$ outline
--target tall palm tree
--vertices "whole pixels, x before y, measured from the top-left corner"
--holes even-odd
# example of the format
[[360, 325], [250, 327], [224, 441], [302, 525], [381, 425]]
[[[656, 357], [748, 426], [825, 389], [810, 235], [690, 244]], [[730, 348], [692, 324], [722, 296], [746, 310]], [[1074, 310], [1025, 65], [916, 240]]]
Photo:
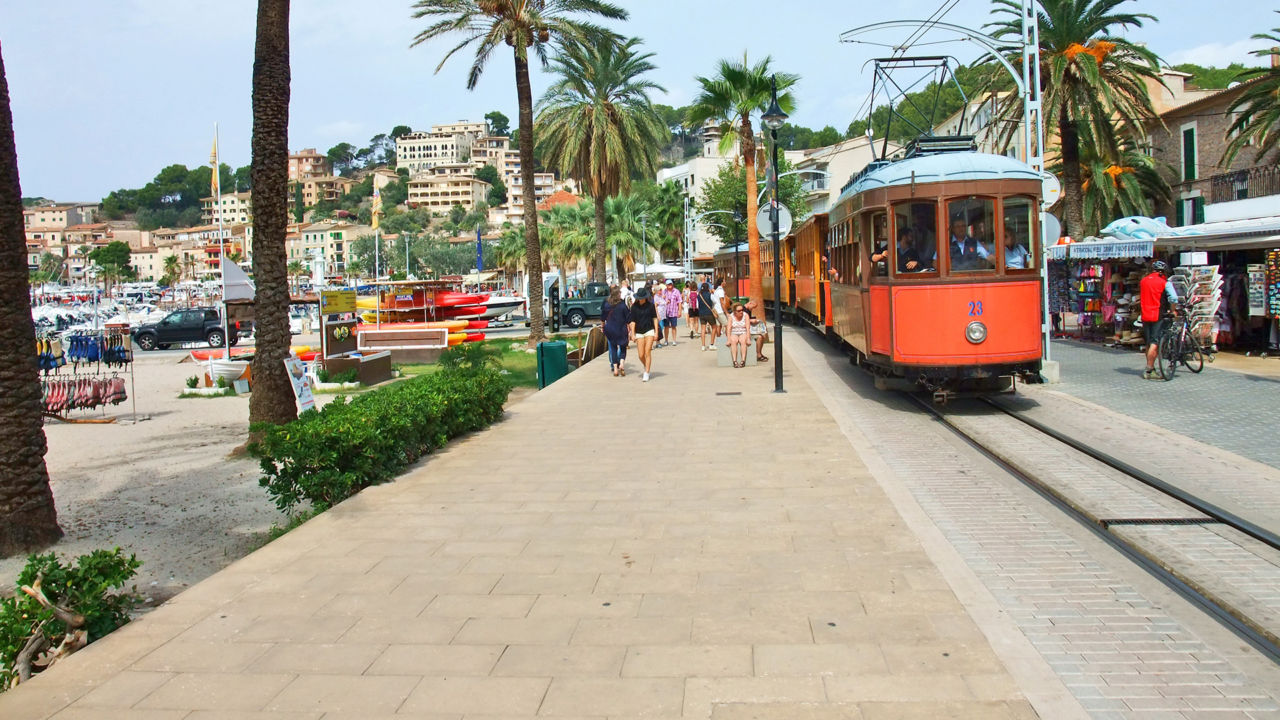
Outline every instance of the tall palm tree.
[[468, 90], [474, 88], [494, 50], [503, 42], [513, 49], [518, 106], [519, 142], [523, 199], [530, 331], [530, 347], [545, 339], [545, 323], [534, 175], [534, 131], [533, 104], [529, 73], [529, 51], [533, 51], [545, 66], [549, 44], [593, 44], [609, 36], [608, 31], [577, 17], [590, 15], [625, 21], [629, 14], [621, 8], [600, 0], [418, 0], [413, 5], [415, 19], [428, 18], [433, 23], [415, 36], [412, 46], [457, 33], [464, 37], [444, 55], [436, 72], [456, 53], [473, 43], [477, 45], [467, 84]]
[[554, 262], [559, 269], [562, 292], [567, 291], [567, 268], [582, 258], [591, 256], [591, 212], [583, 202], [578, 205], [557, 205], [549, 209], [539, 211], [541, 227], [545, 234], [539, 234], [546, 259]]
[[578, 182], [594, 199], [595, 248], [592, 264], [594, 281], [605, 281], [605, 199], [629, 190], [633, 175], [653, 176], [659, 149], [669, 141], [669, 131], [650, 102], [648, 91], [666, 89], [642, 76], [654, 69], [651, 53], [637, 54], [638, 37], [615, 45], [566, 45], [552, 61], [551, 70], [559, 77], [542, 98], [537, 123], [542, 127], [539, 143], [545, 161]]
[[494, 261], [501, 270], [509, 276], [514, 275], [523, 265], [525, 257], [525, 248], [523, 236], [517, 228], [510, 228], [502, 232], [493, 256]]
[[1280, 55], [1280, 28], [1273, 28], [1270, 33], [1256, 33], [1251, 38], [1267, 41], [1269, 45], [1268, 49], [1252, 51], [1254, 55], [1270, 60], [1266, 67], [1248, 69], [1236, 77], [1237, 82], [1246, 83], [1247, 87], [1228, 109], [1229, 113], [1239, 113], [1229, 129], [1229, 133], [1233, 133], [1224, 154], [1224, 165], [1230, 163], [1244, 147], [1250, 144], [1256, 144], [1256, 160], [1260, 162], [1266, 154], [1273, 152], [1280, 154], [1280, 65], [1275, 64], [1276, 55]]
[[181, 259], [176, 255], [169, 255], [164, 258], [163, 265], [163, 277], [168, 279], [168, 284], [173, 284], [181, 275]]
[[[1123, 139], [1138, 140], [1145, 136], [1144, 124], [1156, 118], [1145, 80], [1160, 82], [1158, 57], [1154, 52], [1117, 34], [1126, 27], [1142, 28], [1144, 20], [1156, 20], [1152, 15], [1140, 13], [1117, 13], [1114, 9], [1132, 0], [1040, 0], [1038, 13], [1043, 114], [1055, 124], [1060, 147], [1066, 233], [1081, 237], [1086, 226], [1084, 215], [1081, 146], [1091, 147], [1103, 158], [1119, 160]], [[993, 0], [995, 21], [988, 24], [994, 38], [1020, 39], [1022, 35], [1021, 3], [1017, 0]], [[1005, 128], [1006, 140], [1016, 131], [1022, 114], [1021, 99], [1013, 92], [997, 103], [997, 125]]]
[[[1089, 148], [1082, 149], [1081, 157], [1083, 224], [1082, 236], [1098, 234], [1099, 230], [1118, 218], [1138, 215], [1147, 216], [1153, 213], [1153, 200], [1165, 203], [1172, 202], [1172, 192], [1157, 160], [1147, 155], [1130, 142], [1123, 145], [1119, 159], [1106, 158]], [[1060, 162], [1048, 169], [1053, 172], [1061, 172]]]
[[291, 339], [288, 319], [289, 295], [286, 246], [288, 187], [287, 166], [290, 87], [289, 0], [259, 0], [258, 7], [252, 94], [253, 122], [251, 175], [254, 192], [254, 253], [256, 349], [252, 369], [254, 386], [250, 401], [250, 423], [284, 424], [296, 418], [297, 412], [292, 386], [283, 361], [288, 356]]
[[[690, 126], [700, 127], [709, 120], [718, 122], [721, 130], [721, 151], [727, 151], [736, 139], [746, 168], [747, 188], [747, 233], [751, 299], [762, 307], [763, 297], [758, 227], [755, 220], [758, 194], [755, 171], [757, 146], [752, 120], [752, 114], [763, 114], [771, 100], [771, 58], [767, 57], [751, 66], [744, 51], [742, 60], [721, 60], [714, 77], [697, 77], [701, 90], [688, 110], [687, 121]], [[788, 90], [800, 80], [798, 74], [776, 73], [779, 104], [786, 113], [794, 111], [794, 98]]]
[[304, 264], [300, 261], [295, 259], [288, 262], [286, 267], [287, 277], [293, 293], [297, 293], [298, 278], [306, 272]]
[[665, 256], [674, 257], [682, 252], [684, 241], [684, 230], [683, 226], [684, 212], [683, 204], [685, 196], [682, 188], [673, 181], [668, 181], [659, 185], [649, 186], [653, 189], [645, 196], [650, 227], [661, 236], [661, 240], [657, 241], [659, 251]]
[[645, 242], [648, 236], [642, 225], [641, 215], [645, 213], [647, 206], [637, 195], [632, 194], [612, 197], [606, 201], [606, 221], [609, 245], [616, 250], [618, 265], [615, 270], [619, 278], [625, 277], [641, 261], [647, 263], [655, 246], [652, 242]]
[[38, 364], [35, 352], [35, 332], [29, 306], [29, 283], [17, 156], [5, 69], [0, 56], [0, 387], [5, 388], [0, 394], [0, 558], [34, 550], [54, 542], [62, 537], [44, 458], [47, 447], [43, 426], [42, 403]]

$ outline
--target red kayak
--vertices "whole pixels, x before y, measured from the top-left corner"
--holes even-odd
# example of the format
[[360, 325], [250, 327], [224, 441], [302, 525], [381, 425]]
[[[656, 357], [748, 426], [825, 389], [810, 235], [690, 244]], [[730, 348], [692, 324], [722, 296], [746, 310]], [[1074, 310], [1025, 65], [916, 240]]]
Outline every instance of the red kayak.
[[480, 333], [468, 333], [465, 340], [467, 342], [476, 342], [485, 340], [485, 333]]
[[[190, 354], [193, 360], [200, 361], [207, 361], [211, 359], [223, 359], [225, 350], [223, 349], [201, 349], [191, 350]], [[230, 357], [234, 358], [253, 354], [254, 348], [231, 348]]]
[[488, 294], [480, 294], [466, 293], [454, 291], [437, 291], [435, 294], [435, 304], [437, 308], [445, 308], [463, 305], [473, 305], [482, 303], [489, 298]]
[[489, 324], [489, 320], [470, 320], [467, 325], [467, 329], [474, 330], [487, 329]]

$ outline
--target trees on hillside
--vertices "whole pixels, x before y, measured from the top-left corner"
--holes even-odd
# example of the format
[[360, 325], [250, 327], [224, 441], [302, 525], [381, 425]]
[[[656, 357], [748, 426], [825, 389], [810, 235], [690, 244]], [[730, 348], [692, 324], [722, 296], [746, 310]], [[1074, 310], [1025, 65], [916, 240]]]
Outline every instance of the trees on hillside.
[[[1106, 160], [1120, 159], [1123, 140], [1143, 138], [1145, 123], [1156, 118], [1145, 82], [1146, 78], [1159, 82], [1159, 59], [1151, 50], [1120, 35], [1128, 27], [1142, 28], [1144, 20], [1156, 20], [1149, 14], [1115, 12], [1117, 8], [1131, 0], [1041, 0], [1038, 12], [1044, 118], [1056, 126], [1060, 152], [1065, 215], [1064, 232], [1080, 238], [1085, 230], [1081, 149], [1086, 146]], [[1022, 34], [1021, 5], [1015, 0], [993, 0], [992, 37], [1018, 39]], [[996, 122], [1009, 137], [1015, 132], [1022, 112], [1021, 98], [1012, 93], [997, 103]]]
[[507, 189], [496, 169], [492, 165], [486, 164], [475, 172], [475, 178], [491, 184], [486, 198], [487, 204], [491, 207], [496, 207], [507, 203]]
[[763, 308], [759, 237], [755, 217], [757, 209], [756, 139], [752, 121], [752, 114], [762, 114], [771, 101], [771, 77], [776, 77], [779, 104], [786, 113], [794, 112], [794, 99], [789, 89], [798, 82], [799, 76], [786, 73], [776, 73], [770, 68], [771, 59], [767, 56], [755, 65], [749, 64], [745, 51], [741, 61], [721, 60], [714, 77], [697, 77], [701, 89], [689, 111], [687, 121], [691, 126], [700, 127], [707, 119], [720, 123], [722, 132], [721, 149], [728, 151], [736, 138], [745, 167], [748, 256], [751, 299]]
[[509, 118], [504, 114], [499, 111], [495, 110], [483, 115], [488, 125], [490, 136], [508, 136], [510, 131]]
[[655, 155], [670, 134], [648, 99], [649, 91], [664, 89], [644, 76], [656, 67], [649, 60], [653, 54], [636, 52], [641, 40], [632, 38], [622, 42], [591, 46], [574, 44], [565, 45], [550, 64], [556, 79], [541, 100], [537, 122], [543, 127], [539, 142], [548, 163], [580, 184], [594, 200], [595, 248], [591, 265], [595, 282], [604, 282], [606, 253], [605, 200], [629, 189], [633, 175], [651, 176], [656, 172]]
[[5, 389], [0, 394], [0, 558], [35, 550], [56, 541], [61, 535], [44, 457], [47, 446], [43, 426], [43, 408], [35, 341], [35, 331], [29, 307], [29, 287], [20, 182], [5, 66], [0, 56], [0, 386]]
[[627, 19], [627, 11], [601, 0], [577, 0], [555, 3], [521, 0], [418, 0], [413, 4], [415, 20], [426, 18], [432, 23], [414, 37], [413, 47], [460, 32], [463, 39], [449, 50], [436, 68], [437, 72], [453, 55], [469, 46], [475, 45], [475, 56], [468, 74], [467, 88], [474, 89], [495, 49], [504, 44], [512, 48], [518, 104], [518, 137], [521, 165], [530, 319], [530, 346], [545, 339], [541, 270], [541, 255], [537, 221], [534, 150], [533, 103], [529, 74], [530, 50], [545, 63], [548, 49], [553, 44], [581, 43], [594, 44], [607, 36], [607, 31], [583, 18]]
[[288, 321], [289, 291], [286, 246], [288, 186], [287, 166], [290, 87], [289, 0], [258, 0], [252, 97], [253, 123], [251, 168], [255, 191], [253, 226], [254, 233], [255, 321], [256, 349], [252, 366], [254, 386], [250, 401], [250, 425], [257, 423], [283, 424], [296, 418], [297, 411], [291, 383], [283, 361], [288, 356], [291, 338]]

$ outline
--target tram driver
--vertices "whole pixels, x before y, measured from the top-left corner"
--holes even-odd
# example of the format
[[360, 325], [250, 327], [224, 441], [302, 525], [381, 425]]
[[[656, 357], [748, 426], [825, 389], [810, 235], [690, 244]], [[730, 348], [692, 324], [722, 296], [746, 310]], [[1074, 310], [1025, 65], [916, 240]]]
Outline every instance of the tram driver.
[[980, 216], [974, 219], [973, 228], [975, 232], [969, 233], [969, 226], [963, 213], [954, 213], [951, 218], [951, 228], [949, 242], [950, 261], [952, 270], [974, 270], [989, 269], [993, 267], [990, 251], [985, 247], [983, 240], [985, 233], [985, 220]]

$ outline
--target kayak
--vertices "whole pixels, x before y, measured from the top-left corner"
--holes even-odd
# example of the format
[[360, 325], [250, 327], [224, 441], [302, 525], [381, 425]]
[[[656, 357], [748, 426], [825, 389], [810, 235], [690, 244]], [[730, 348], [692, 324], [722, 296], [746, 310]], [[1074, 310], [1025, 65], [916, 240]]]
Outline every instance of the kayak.
[[482, 319], [483, 320], [472, 320], [466, 322], [466, 329], [472, 330], [487, 329], [490, 321]]
[[[190, 355], [193, 360], [200, 361], [207, 361], [213, 359], [222, 359], [225, 353], [225, 349], [219, 349], [212, 348], [208, 349], [198, 349], [190, 351]], [[230, 358], [240, 357], [253, 354], [254, 348], [231, 348]]]
[[448, 336], [448, 345], [452, 347], [460, 344], [467, 340], [467, 333], [450, 333]]
[[473, 332], [475, 333], [466, 333], [466, 341], [471, 342], [484, 341], [486, 336], [485, 333]]
[[[447, 321], [388, 322], [384, 322], [372, 329], [379, 327], [384, 330], [417, 329], [444, 329], [453, 332], [468, 328], [468, 322], [464, 320], [445, 320]], [[361, 329], [367, 330], [372, 328], [365, 327]], [[367, 325], [372, 325], [372, 323], [367, 323]]]
[[318, 351], [312, 350], [297, 353], [298, 359], [304, 362], [309, 362], [313, 361], [318, 354]]

